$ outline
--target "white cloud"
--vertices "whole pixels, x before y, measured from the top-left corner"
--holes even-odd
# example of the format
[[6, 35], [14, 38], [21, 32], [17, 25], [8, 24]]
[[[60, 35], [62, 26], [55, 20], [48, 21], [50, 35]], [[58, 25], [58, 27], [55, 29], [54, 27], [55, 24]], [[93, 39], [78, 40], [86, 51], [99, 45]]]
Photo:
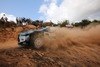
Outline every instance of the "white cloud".
[[0, 18], [3, 17], [4, 14], [5, 14], [5, 15], [8, 19], [8, 21], [12, 21], [16, 22], [16, 17], [14, 15], [6, 14], [7, 13], [0, 13]]
[[[94, 18], [95, 20], [97, 16], [97, 18], [100, 17], [100, 8], [99, 3], [100, 5], [100, 0], [62, 0], [62, 1], [58, 6], [57, 2], [60, 0], [44, 0], [44, 2], [40, 7], [40, 8], [39, 12], [43, 14], [45, 16], [46, 20], [52, 20], [56, 22], [59, 21], [66, 20], [67, 19], [71, 21], [77, 21], [87, 18], [92, 18], [93, 19]], [[94, 15], [97, 14], [98, 14], [99, 12], [99, 15]]]
[[40, 11], [38, 12], [45, 14], [48, 8], [44, 3], [40, 8]]

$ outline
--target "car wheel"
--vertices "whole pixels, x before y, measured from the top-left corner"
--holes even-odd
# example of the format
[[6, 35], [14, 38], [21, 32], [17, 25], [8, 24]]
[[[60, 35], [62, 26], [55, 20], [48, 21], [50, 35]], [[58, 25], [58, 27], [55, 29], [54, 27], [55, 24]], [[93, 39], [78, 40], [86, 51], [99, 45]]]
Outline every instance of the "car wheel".
[[38, 49], [42, 47], [43, 45], [43, 43], [42, 38], [36, 38], [34, 41], [34, 47]]
[[43, 34], [41, 33], [34, 33], [36, 34], [33, 33], [30, 37], [30, 42], [31, 46], [32, 46], [37, 49], [41, 48], [43, 45], [43, 41], [42, 37], [43, 39]]

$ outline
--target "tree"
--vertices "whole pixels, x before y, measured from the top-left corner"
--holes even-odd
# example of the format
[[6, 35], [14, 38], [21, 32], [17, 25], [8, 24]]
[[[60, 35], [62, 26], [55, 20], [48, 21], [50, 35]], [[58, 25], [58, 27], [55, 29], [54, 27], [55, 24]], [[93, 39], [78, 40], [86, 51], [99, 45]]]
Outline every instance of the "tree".
[[69, 24], [68, 20], [63, 21], [60, 25], [60, 27], [67, 27], [65, 26]]
[[75, 23], [74, 26], [78, 27], [82, 27], [82, 28], [90, 24], [92, 22], [86, 19], [85, 19], [80, 22]]
[[82, 28], [90, 24], [92, 22], [86, 19], [85, 19], [83, 20], [79, 23], [79, 26], [83, 27]]
[[99, 23], [100, 25], [100, 21], [98, 20], [93, 20], [92, 23]]

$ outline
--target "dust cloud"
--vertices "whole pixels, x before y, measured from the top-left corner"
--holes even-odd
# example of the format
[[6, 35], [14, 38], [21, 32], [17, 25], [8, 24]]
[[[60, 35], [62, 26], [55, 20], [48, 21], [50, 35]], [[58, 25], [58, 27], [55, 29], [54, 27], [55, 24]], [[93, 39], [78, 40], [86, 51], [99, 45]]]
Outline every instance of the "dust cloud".
[[45, 45], [44, 46], [49, 49], [66, 49], [72, 47], [86, 47], [86, 46], [90, 47], [99, 46], [100, 44], [100, 26], [97, 26], [93, 27], [89, 28], [91, 29], [84, 28], [86, 29], [76, 28], [60, 28], [58, 27], [51, 29], [47, 35], [45, 35], [44, 39], [44, 43]]
[[94, 27], [82, 29], [80, 28], [70, 28], [72, 29], [66, 28], [55, 28], [51, 30], [50, 29], [50, 34], [46, 35], [45, 34], [44, 41], [44, 46], [47, 50], [48, 52], [49, 50], [49, 53], [59, 56], [63, 56], [64, 59], [66, 59], [66, 63], [69, 62], [70, 62], [71, 65], [76, 65], [76, 66], [78, 65], [80, 67], [82, 66], [83, 67], [87, 66], [92, 67], [99, 67], [100, 63], [100, 26], [96, 26]]

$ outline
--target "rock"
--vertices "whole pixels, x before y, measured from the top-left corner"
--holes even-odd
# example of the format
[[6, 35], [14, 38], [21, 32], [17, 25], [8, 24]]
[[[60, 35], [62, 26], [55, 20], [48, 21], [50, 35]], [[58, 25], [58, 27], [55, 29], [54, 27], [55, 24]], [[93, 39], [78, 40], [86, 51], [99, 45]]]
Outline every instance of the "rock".
[[23, 58], [27, 58], [27, 55], [23, 54]]
[[26, 64], [29, 66], [31, 66], [31, 63]]

